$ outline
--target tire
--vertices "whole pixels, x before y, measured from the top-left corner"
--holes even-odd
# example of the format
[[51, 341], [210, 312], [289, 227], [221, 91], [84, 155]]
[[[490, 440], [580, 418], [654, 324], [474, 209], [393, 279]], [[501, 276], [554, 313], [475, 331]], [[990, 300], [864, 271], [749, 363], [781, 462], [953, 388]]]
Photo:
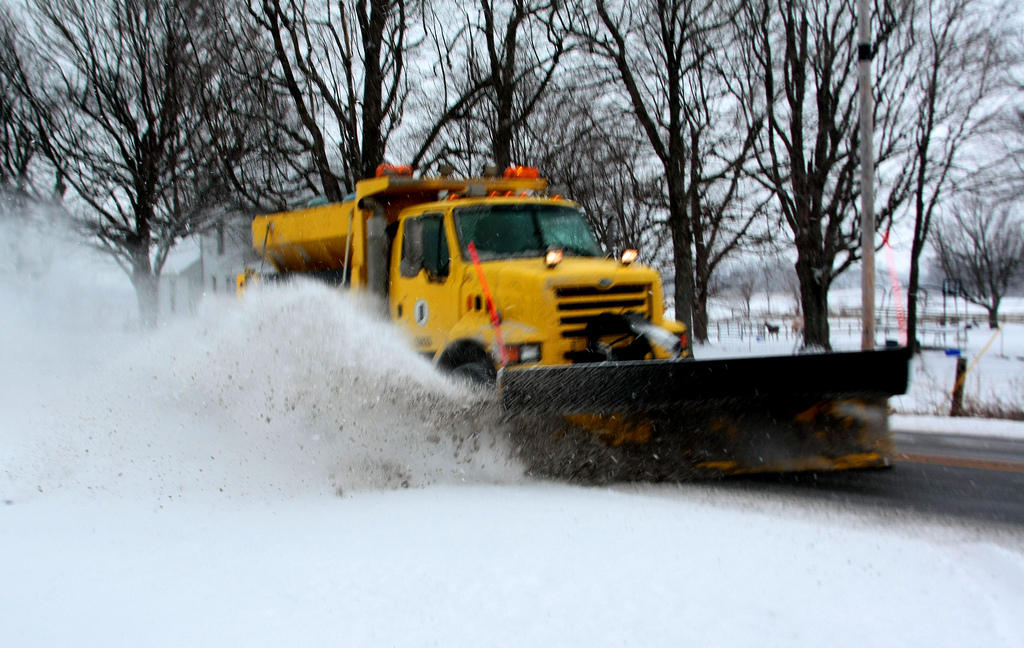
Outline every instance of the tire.
[[463, 363], [451, 371], [452, 375], [455, 380], [466, 383], [471, 385], [493, 387], [496, 383], [496, 372], [491, 364], [480, 361]]

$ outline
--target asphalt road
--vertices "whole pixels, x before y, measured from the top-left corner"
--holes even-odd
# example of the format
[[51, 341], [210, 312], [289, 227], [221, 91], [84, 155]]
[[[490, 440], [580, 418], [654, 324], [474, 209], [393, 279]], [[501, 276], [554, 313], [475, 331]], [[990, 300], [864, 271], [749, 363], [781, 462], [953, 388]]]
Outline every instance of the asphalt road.
[[1003, 523], [1024, 527], [1024, 441], [936, 434], [897, 432], [895, 460], [892, 469], [753, 476], [739, 480], [742, 485], [757, 484], [759, 488], [767, 485], [772, 491], [850, 505], [916, 512], [983, 522]]

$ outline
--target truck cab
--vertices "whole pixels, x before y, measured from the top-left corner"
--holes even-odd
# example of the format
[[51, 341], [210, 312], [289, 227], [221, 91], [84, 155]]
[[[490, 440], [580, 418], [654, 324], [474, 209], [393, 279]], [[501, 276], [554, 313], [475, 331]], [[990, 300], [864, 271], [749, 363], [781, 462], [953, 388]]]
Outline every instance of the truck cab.
[[637, 360], [668, 357], [688, 353], [682, 324], [664, 320], [660, 280], [655, 270], [608, 257], [600, 247], [578, 205], [558, 197], [491, 197], [437, 201], [408, 207], [399, 214], [389, 264], [388, 310], [392, 318], [407, 331], [414, 347], [444, 369], [452, 370], [471, 362], [491, 373], [496, 366], [512, 367], [630, 359]]

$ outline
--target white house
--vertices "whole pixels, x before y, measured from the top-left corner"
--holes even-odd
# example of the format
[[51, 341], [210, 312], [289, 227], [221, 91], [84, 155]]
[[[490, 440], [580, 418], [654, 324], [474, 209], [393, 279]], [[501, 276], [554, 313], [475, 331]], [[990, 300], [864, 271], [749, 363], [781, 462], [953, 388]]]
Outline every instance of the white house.
[[203, 295], [216, 294], [236, 294], [236, 276], [247, 267], [259, 268], [260, 259], [252, 249], [251, 234], [252, 217], [235, 215], [221, 217], [195, 239], [183, 241], [170, 254], [161, 273], [159, 293], [159, 311], [161, 319], [176, 315], [193, 315]]
[[226, 215], [219, 218], [200, 235], [200, 255], [202, 290], [203, 294], [234, 294], [236, 290], [236, 277], [247, 267], [259, 268], [260, 259], [253, 249], [251, 229], [252, 217], [243, 215]]

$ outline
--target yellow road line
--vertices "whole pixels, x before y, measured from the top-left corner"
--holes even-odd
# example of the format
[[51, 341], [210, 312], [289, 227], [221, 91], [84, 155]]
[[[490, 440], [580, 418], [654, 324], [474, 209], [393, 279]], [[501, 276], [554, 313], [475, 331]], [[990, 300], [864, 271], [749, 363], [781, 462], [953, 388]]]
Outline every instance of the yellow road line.
[[1017, 462], [959, 457], [921, 453], [894, 452], [893, 459], [898, 462], [918, 463], [956, 467], [961, 467], [1008, 472], [1024, 472], [1024, 463]]

